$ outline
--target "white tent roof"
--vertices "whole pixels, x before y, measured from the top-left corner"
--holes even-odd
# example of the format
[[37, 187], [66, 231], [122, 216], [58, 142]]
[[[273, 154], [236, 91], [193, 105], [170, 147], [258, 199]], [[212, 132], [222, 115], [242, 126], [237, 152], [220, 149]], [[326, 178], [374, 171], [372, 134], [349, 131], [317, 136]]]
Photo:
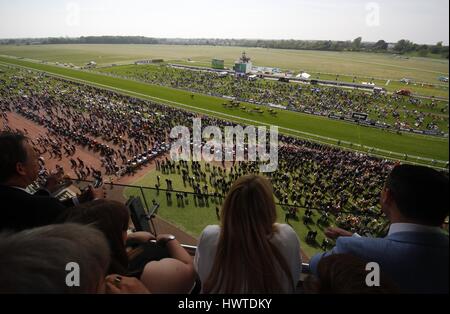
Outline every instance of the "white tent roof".
[[302, 78], [308, 79], [312, 76], [311, 75], [305, 72], [303, 73], [302, 74]]
[[305, 72], [302, 73], [297, 75], [296, 77], [299, 78], [308, 79], [312, 76], [311, 75]]

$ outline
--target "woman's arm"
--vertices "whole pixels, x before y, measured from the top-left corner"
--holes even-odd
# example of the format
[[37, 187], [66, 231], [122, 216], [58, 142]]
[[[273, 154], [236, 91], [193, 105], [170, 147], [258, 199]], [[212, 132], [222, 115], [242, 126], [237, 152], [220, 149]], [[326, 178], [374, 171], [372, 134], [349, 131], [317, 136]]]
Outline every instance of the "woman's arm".
[[159, 261], [152, 261], [146, 265], [140, 279], [146, 287], [153, 293], [189, 293], [194, 285], [196, 275], [193, 264], [193, 259], [174, 237], [170, 235], [165, 234], [157, 236], [157, 245], [164, 245], [168, 250], [170, 258], [165, 258]]
[[167, 248], [170, 257], [178, 260], [182, 262], [187, 265], [193, 265], [193, 259], [174, 237], [174, 236], [167, 234], [162, 234], [157, 236], [157, 242], [155, 242], [159, 245], [163, 245]]
[[138, 242], [143, 243], [147, 242], [151, 240], [155, 240], [156, 239], [154, 235], [148, 232], [142, 231], [136, 231], [138, 232], [129, 233], [127, 236], [127, 241]]

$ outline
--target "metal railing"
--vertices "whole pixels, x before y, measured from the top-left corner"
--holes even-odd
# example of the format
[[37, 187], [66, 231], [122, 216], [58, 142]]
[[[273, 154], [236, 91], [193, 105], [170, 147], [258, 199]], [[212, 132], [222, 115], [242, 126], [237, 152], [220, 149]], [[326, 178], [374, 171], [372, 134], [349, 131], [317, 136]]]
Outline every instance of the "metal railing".
[[[218, 196], [217, 194], [205, 193], [201, 194], [189, 191], [184, 191], [172, 189], [155, 188], [146, 186], [141, 186], [125, 184], [105, 182], [103, 185], [106, 191], [113, 191], [116, 198], [122, 198], [122, 201], [131, 196], [142, 198], [141, 199], [147, 213], [152, 212], [152, 208], [155, 204], [157, 193], [161, 196], [163, 192], [172, 194], [181, 193], [189, 197], [210, 198], [210, 199], [219, 198], [217, 203], [212, 202], [210, 203], [218, 206], [223, 196]], [[325, 212], [330, 213], [330, 217], [335, 215], [331, 212], [323, 209], [291, 204], [281, 203], [278, 202], [277, 205], [284, 207], [293, 207], [320, 212]], [[338, 214], [351, 214], [357, 216], [366, 216], [381, 217], [382, 213], [377, 213], [353, 211], [340, 210]], [[95, 183], [89, 180], [71, 179], [75, 185], [82, 189], [88, 185]], [[181, 244], [191, 256], [194, 256], [197, 248], [195, 245]], [[302, 274], [306, 275], [310, 273], [309, 263], [302, 263]], [[117, 188], [121, 189], [120, 194], [115, 193]], [[155, 226], [151, 224], [154, 233], [156, 234]], [[149, 194], [149, 190], [153, 192], [153, 194]], [[151, 223], [151, 219], [149, 216], [149, 223]], [[130, 190], [126, 194], [126, 189]], [[203, 207], [208, 207], [204, 205]]]
[[[110, 189], [115, 187], [136, 189], [134, 190], [139, 191], [139, 195], [135, 195], [143, 199], [143, 203], [145, 206], [145, 210], [149, 213], [154, 211], [149, 207], [149, 204], [154, 205], [153, 199], [151, 202], [147, 200], [145, 190], [158, 190], [154, 188], [142, 186], [138, 186], [126, 184], [104, 183], [103, 186], [106, 187], [106, 191], [108, 191], [108, 185]], [[90, 180], [70, 179], [74, 182], [72, 183], [76, 186], [81, 190], [85, 188], [84, 184], [88, 185], [96, 183]], [[192, 245], [180, 243], [180, 244], [191, 256], [195, 255], [197, 249], [197, 245]], [[185, 193], [189, 195], [199, 195], [195, 193], [187, 191], [181, 191], [166, 189], [159, 189], [159, 191], [164, 191], [172, 193]], [[308, 263], [302, 262], [302, 275], [306, 275], [310, 274], [310, 268]], [[150, 214], [149, 219], [149, 223], [151, 223], [153, 231], [152, 233], [157, 234], [155, 227], [151, 220], [152, 218]], [[203, 196], [214, 197], [214, 194], [203, 194]], [[151, 242], [156, 243], [156, 240], [151, 240]], [[121, 197], [126, 198], [123, 194]], [[294, 206], [293, 204], [288, 206]], [[109, 191], [114, 191], [113, 189]], [[298, 280], [301, 281], [301, 278]]]
[[[208, 193], [198, 193], [190, 191], [162, 188], [157, 188], [145, 186], [141, 186], [115, 183], [106, 182], [102, 184], [106, 187], [108, 186], [112, 188], [115, 187], [129, 188], [134, 189], [138, 189], [139, 193], [143, 200], [146, 210], [149, 211], [150, 209], [150, 203], [147, 199], [145, 191], [153, 191], [171, 193], [182, 193], [180, 194], [195, 196], [199, 198], [216, 198], [223, 199], [224, 196], [220, 194]], [[330, 210], [308, 206], [303, 206], [299, 204], [295, 204], [285, 203], [276, 202], [275, 204], [283, 208], [290, 207], [301, 209], [310, 210], [318, 212], [328, 213], [333, 214], [332, 210]], [[339, 210], [338, 214], [349, 214], [357, 216], [369, 216], [379, 218], [382, 216], [382, 212], [376, 213], [368, 211], [367, 212], [344, 210]], [[76, 185], [82, 183], [87, 184], [91, 184], [96, 183], [93, 181], [80, 179], [76, 179], [70, 178]]]

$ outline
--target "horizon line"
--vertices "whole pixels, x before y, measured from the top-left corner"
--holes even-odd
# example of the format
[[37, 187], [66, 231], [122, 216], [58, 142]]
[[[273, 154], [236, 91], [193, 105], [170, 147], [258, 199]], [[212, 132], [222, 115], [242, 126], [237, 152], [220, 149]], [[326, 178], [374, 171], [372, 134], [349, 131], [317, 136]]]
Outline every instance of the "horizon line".
[[[279, 40], [290, 41], [288, 40], [299, 41], [307, 41], [318, 42], [322, 41], [341, 42], [351, 42], [355, 39], [341, 39], [337, 40], [327, 39], [305, 39], [283, 38], [254, 38], [220, 37], [153, 37], [141, 35], [81, 35], [79, 36], [54, 36], [32, 37], [8, 37], [0, 38], [0, 40], [30, 40], [47, 39], [54, 38], [73, 39], [77, 39], [85, 37], [137, 37], [153, 39], [159, 39], [182, 40], [259, 40], [264, 41]], [[415, 44], [422, 45], [435, 45], [439, 42], [433, 43], [423, 43], [415, 42], [406, 38], [402, 38], [396, 41], [384, 41], [389, 44], [394, 44], [401, 40], [408, 40]], [[361, 35], [362, 39], [362, 43], [375, 43], [378, 41], [364, 41], [364, 39]], [[444, 47], [450, 45], [443, 40], [442, 40], [441, 41]], [[378, 40], [384, 40], [383, 38]]]

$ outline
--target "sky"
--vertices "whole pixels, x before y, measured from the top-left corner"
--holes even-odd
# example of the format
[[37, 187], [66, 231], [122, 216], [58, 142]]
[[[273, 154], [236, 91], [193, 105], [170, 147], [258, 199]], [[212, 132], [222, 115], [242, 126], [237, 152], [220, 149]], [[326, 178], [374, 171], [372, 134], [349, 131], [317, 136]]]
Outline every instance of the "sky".
[[163, 38], [231, 38], [321, 40], [351, 40], [359, 36], [363, 36], [363, 41], [375, 41], [383, 39], [389, 42], [395, 42], [401, 39], [408, 39], [420, 44], [434, 44], [442, 40], [448, 46], [449, 38], [449, 0], [263, 0], [108, 0], [0, 0], [0, 38], [74, 37], [108, 35], [132, 35]]

